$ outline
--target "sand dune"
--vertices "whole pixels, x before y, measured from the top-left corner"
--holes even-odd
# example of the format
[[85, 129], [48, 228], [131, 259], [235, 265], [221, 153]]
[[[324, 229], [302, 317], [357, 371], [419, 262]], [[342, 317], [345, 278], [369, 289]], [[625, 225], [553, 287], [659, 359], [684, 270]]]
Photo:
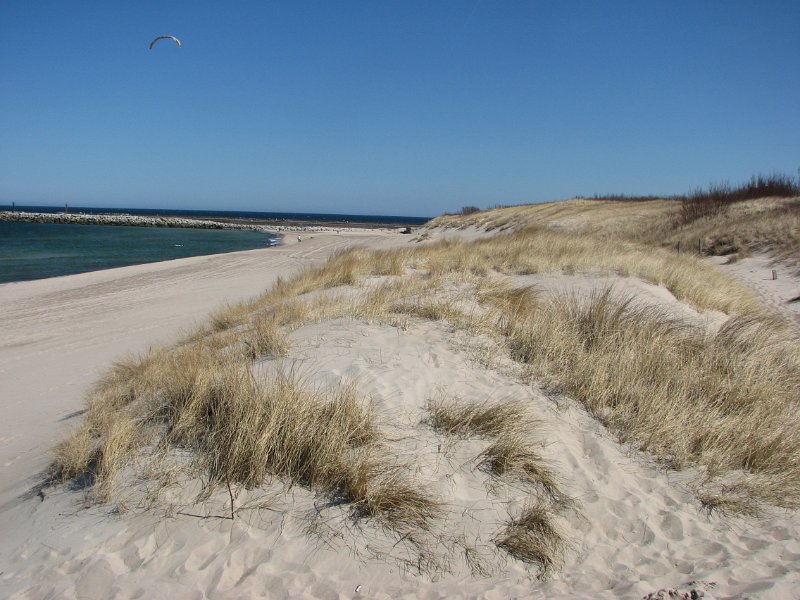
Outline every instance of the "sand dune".
[[[793, 598], [800, 586], [800, 521], [796, 513], [770, 511], [758, 520], [706, 514], [686, 485], [694, 473], [667, 471], [640, 453], [621, 445], [577, 403], [519, 381], [510, 365], [485, 360], [487, 340], [471, 337], [440, 322], [414, 321], [405, 329], [341, 318], [305, 326], [291, 333], [291, 353], [277, 362], [322, 387], [347, 379], [373, 399], [398, 456], [415, 456], [408, 468], [424, 487], [446, 500], [445, 518], [429, 542], [440, 564], [426, 569], [374, 523], [352, 525], [342, 507], [324, 505], [302, 486], [288, 490], [279, 483], [236, 495], [237, 517], [231, 521], [228, 492], [219, 492], [205, 504], [168, 515], [158, 511], [115, 514], [106, 506], [82, 506], [82, 491], [58, 485], [37, 496], [35, 487], [50, 458], [50, 449], [81, 416], [85, 393], [109, 362], [173, 340], [218, 307], [261, 293], [282, 275], [319, 262], [349, 244], [363, 244], [376, 248], [409, 245], [409, 237], [377, 231], [338, 235], [321, 233], [280, 248], [187, 259], [0, 287], [0, 391], [5, 415], [0, 425], [0, 592], [13, 598], [440, 598], [444, 597], [607, 598], [641, 597], [663, 588], [703, 591], [706, 598], [748, 597]], [[545, 581], [536, 579], [536, 570], [508, 557], [492, 543], [506, 517], [519, 512], [526, 494], [513, 486], [496, 486], [475, 462], [486, 441], [444, 439], [424, 424], [423, 401], [438, 394], [479, 401], [522, 400], [531, 411], [543, 455], [577, 505], [561, 522], [570, 545], [561, 570]], [[613, 277], [614, 287], [686, 318], [713, 325], [719, 315], [698, 312], [675, 299], [666, 289], [633, 278]], [[545, 293], [593, 288], [612, 279], [608, 274], [526, 275]], [[263, 375], [276, 367], [276, 361], [262, 361], [257, 370]], [[249, 509], [248, 504], [267, 503], [261, 510]]]

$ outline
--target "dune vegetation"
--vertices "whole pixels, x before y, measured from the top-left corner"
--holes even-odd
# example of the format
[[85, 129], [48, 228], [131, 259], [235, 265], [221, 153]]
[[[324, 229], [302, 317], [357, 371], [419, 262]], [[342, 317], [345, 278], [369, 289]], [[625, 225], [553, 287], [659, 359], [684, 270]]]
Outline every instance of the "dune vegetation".
[[[738, 251], [755, 246], [791, 253], [796, 242], [779, 237], [784, 222], [758, 229], [783, 210], [797, 218], [796, 200], [740, 201], [720, 212], [674, 226], [681, 207], [674, 201], [577, 200], [563, 203], [501, 209], [439, 219], [432, 227], [494, 229], [498, 235], [471, 242], [448, 240], [391, 251], [349, 250], [278, 282], [261, 297], [217, 311], [206, 325], [174, 344], [112, 366], [90, 394], [85, 422], [56, 449], [52, 472], [57, 480], [83, 480], [93, 500], [112, 503], [126, 481], [162, 478], [177, 454], [186, 455], [185, 471], [200, 479], [206, 496], [219, 487], [258, 488], [273, 477], [349, 505], [355, 518], [373, 517], [399, 537], [435, 530], [444, 500], [420, 484], [389, 448], [380, 413], [351, 385], [320, 392], [295, 374], [276, 369], [267, 381], [255, 374], [253, 364], [273, 361], [291, 351], [288, 333], [309, 324], [340, 317], [410, 328], [416, 320], [445, 321], [458, 330], [491, 337], [517, 368], [518, 376], [534, 385], [540, 381], [584, 406], [621, 441], [674, 469], [694, 468], [697, 499], [704, 507], [755, 515], [765, 506], [800, 507], [800, 347], [796, 335], [769, 316], [746, 290], [689, 252], [677, 252], [677, 241], [702, 233], [712, 249], [727, 235], [739, 241]], [[491, 476], [522, 482], [529, 491], [529, 504], [497, 533], [494, 544], [512, 557], [537, 565], [543, 577], [559, 567], [569, 546], [558, 526], [559, 514], [581, 508], [561, 490], [564, 475], [543, 460], [531, 435], [537, 423], [518, 402], [491, 404], [431, 398], [419, 400], [427, 415], [425, 423], [442, 436], [485, 440], [475, 465]], [[535, 273], [576, 273], [596, 271], [641, 279], [668, 288], [676, 298], [699, 310], [715, 310], [730, 316], [719, 328], [705, 327], [602, 286], [590, 294], [542, 295], [523, 278]]]
[[680, 252], [704, 255], [744, 255], [756, 251], [767, 251], [796, 265], [800, 247], [800, 183], [784, 175], [774, 174], [766, 176], [755, 176], [749, 181], [736, 186], [717, 184], [683, 195], [670, 197], [609, 195], [540, 204], [523, 205], [457, 215], [444, 215], [434, 220], [431, 226], [462, 229], [470, 227], [489, 230], [516, 231], [531, 226], [552, 228], [619, 241], [631, 241], [655, 247], [666, 247]]

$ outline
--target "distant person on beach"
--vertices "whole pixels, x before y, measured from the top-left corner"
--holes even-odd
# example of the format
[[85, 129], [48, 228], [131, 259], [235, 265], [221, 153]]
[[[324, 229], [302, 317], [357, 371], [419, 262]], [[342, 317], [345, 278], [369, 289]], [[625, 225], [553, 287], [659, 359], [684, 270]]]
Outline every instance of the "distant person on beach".
[[298, 242], [301, 242], [302, 240], [301, 236], [298, 236], [297, 239]]

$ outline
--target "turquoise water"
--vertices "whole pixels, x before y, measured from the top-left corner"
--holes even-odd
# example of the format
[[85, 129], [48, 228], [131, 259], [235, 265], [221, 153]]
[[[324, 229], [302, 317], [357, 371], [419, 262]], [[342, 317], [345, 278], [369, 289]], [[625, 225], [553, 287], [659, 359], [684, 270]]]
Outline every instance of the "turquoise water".
[[258, 231], [145, 227], [0, 222], [0, 283], [30, 280], [187, 257], [263, 248], [276, 244], [279, 236]]

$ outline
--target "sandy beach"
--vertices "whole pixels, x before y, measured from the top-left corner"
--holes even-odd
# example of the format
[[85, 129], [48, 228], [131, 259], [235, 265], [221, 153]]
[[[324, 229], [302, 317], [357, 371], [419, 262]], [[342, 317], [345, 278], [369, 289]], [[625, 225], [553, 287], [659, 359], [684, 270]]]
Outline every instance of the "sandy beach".
[[[412, 238], [392, 231], [355, 232], [286, 234], [284, 247], [194, 258], [0, 286], [0, 395], [4, 409], [0, 438], [0, 595], [11, 598], [556, 598], [637, 598], [662, 589], [702, 592], [706, 598], [796, 598], [800, 587], [800, 520], [795, 512], [771, 509], [757, 519], [706, 513], [689, 489], [694, 470], [672, 471], [620, 442], [577, 402], [521, 380], [502, 355], [490, 353], [491, 340], [457, 331], [443, 321], [411, 320], [400, 328], [376, 321], [335, 318], [297, 328], [289, 334], [290, 349], [279, 365], [300, 372], [311, 385], [322, 388], [350, 380], [374, 402], [398, 448], [421, 459], [412, 469], [422, 485], [448, 498], [441, 526], [441, 565], [428, 571], [411, 562], [397, 541], [375, 524], [352, 525], [342, 507], [324, 506], [311, 490], [274, 483], [261, 491], [239, 490], [236, 519], [225, 518], [228, 493], [215, 494], [204, 507], [175, 512], [133, 510], [121, 514], [110, 506], [84, 504], [85, 491], [68, 485], [38, 488], [54, 447], [83, 417], [86, 393], [110, 363], [180, 338], [220, 308], [261, 294], [279, 279], [321, 262], [353, 244], [374, 249], [414, 247]], [[472, 461], [484, 446], [477, 440], [446, 441], [424, 425], [423, 399], [442, 395], [488, 402], [513, 398], [525, 403], [535, 418], [543, 456], [579, 509], [564, 514], [561, 524], [568, 544], [562, 568], [542, 582], [531, 566], [502, 554], [491, 542], [506, 517], [519, 511], [526, 494], [513, 485], [497, 488]], [[701, 326], [716, 327], [725, 316], [713, 311], [701, 311], [678, 299], [663, 286], [606, 272], [525, 274], [517, 279], [546, 295], [608, 286]], [[741, 280], [756, 279], [755, 293], [796, 320], [786, 296], [799, 289], [788, 271], [770, 288], [766, 259], [755, 257], [734, 265]], [[266, 374], [277, 365], [265, 360], [258, 365]], [[471, 240], [483, 235], [473, 231], [459, 234]]]

